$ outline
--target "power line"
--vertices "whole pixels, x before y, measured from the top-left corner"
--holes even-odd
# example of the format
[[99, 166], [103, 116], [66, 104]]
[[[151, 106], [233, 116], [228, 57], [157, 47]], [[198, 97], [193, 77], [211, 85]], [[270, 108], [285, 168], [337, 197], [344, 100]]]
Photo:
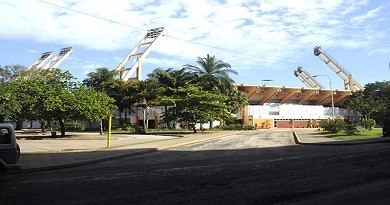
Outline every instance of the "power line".
[[[206, 44], [184, 39], [169, 35], [164, 34], [163, 36], [166, 37], [185, 42], [197, 45], [214, 49], [222, 51], [240, 55], [267, 60], [289, 64], [297, 65], [298, 63], [297, 62], [285, 61], [277, 59], [270, 58], [259, 56], [243, 53], [215, 46], [213, 46]], [[149, 29], [145, 29], [133, 26], [110, 19], [106, 18], [105, 18], [95, 15], [73, 9], [63, 6], [42, 0], [37, 0], [39, 1], [46, 4], [56, 7], [71, 11], [80, 14], [105, 21], [123, 26], [142, 31], [146, 31]], [[301, 65], [311, 67], [323, 68], [325, 66], [320, 66], [305, 64], [299, 64]], [[368, 70], [366, 69], [349, 69], [352, 70]], [[380, 69], [368, 69], [371, 70], [382, 70]], [[389, 71], [390, 69], [390, 61], [389, 63]]]
[[133, 26], [116, 21], [113, 21], [115, 20], [105, 18], [90, 14], [76, 10], [66, 7], [56, 4], [52, 3], [42, 0], [37, 0], [44, 3], [57, 7], [67, 10], [84, 15], [94, 18], [95, 18], [112, 23], [113, 23], [127, 27], [128, 27], [139, 30], [146, 31], [148, 30], [146, 29], [144, 29]]
[[[164, 34], [164, 37], [166, 37], [185, 42], [197, 45], [227, 52], [240, 55], [244, 55], [246, 56], [268, 60], [285, 63], [292, 64], [296, 65], [297, 63], [296, 62], [286, 61], [270, 58], [259, 56], [248, 54], [242, 53], [235, 51], [215, 46], [213, 46], [189, 40], [184, 39], [169, 35]], [[105, 18], [87, 13], [73, 9], [63, 6], [45, 1], [46, 0], [37, 0], [43, 3], [63, 9], [71, 11], [80, 14], [112, 23], [139, 30], [143, 31], [147, 31], [147, 29], [140, 28], [116, 21], [111, 19]], [[301, 64], [303, 65], [313, 67], [323, 67], [321, 66], [309, 65], [307, 64]]]

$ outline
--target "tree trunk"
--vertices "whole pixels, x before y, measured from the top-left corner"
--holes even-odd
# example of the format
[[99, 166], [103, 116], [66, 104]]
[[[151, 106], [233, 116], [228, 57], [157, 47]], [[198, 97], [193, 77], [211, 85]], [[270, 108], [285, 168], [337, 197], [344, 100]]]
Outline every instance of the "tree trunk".
[[46, 121], [45, 120], [41, 120], [41, 131], [43, 134], [46, 130]]
[[65, 127], [64, 120], [62, 119], [57, 120], [59, 121], [61, 132], [61, 137], [65, 137]]
[[145, 130], [147, 130], [149, 126], [149, 122], [148, 118], [149, 120], [148, 115], [148, 108], [147, 106], [145, 110], [147, 111], [145, 111], [146, 115], [145, 113], [146, 117], [146, 126]]
[[103, 122], [101, 118], [100, 123], [100, 135], [103, 135]]
[[[166, 123], [168, 129], [172, 129], [171, 124], [170, 123], [172, 122], [166, 121], [168, 120], [164, 118], [164, 122]], [[165, 111], [163, 112], [167, 112], [168, 108], [168, 107], [165, 103], [164, 107]]]
[[193, 132], [196, 133], [197, 133], [196, 128], [196, 123], [194, 123], [193, 128]]
[[16, 126], [15, 130], [22, 130], [23, 125], [23, 121], [22, 120], [18, 120], [16, 124]]
[[53, 128], [52, 125], [51, 120], [47, 120], [49, 127], [51, 132], [53, 132]]
[[[123, 125], [122, 124], [122, 115], [121, 115], [123, 111], [123, 109], [119, 109], [118, 112], [119, 110], [119, 126]], [[126, 111], [125, 113], [125, 121], [126, 119]]]
[[146, 107], [144, 108], [143, 109], [143, 122], [144, 130], [147, 130], [148, 128], [148, 124], [147, 111], [147, 107]]

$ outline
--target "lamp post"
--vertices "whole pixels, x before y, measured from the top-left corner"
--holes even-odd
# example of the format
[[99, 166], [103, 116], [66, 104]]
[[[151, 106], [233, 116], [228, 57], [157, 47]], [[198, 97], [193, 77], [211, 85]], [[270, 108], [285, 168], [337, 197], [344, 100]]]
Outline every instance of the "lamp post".
[[270, 79], [265, 79], [263, 80], [262, 81], [263, 85], [266, 85], [266, 82], [272, 82], [273, 84], [274, 80]]
[[331, 98], [332, 114], [332, 118], [334, 121], [335, 117], [334, 104], [334, 100], [332, 87], [332, 83], [331, 78], [327, 75], [315, 75], [312, 77], [316, 77], [323, 76], [328, 77], [329, 81], [330, 88], [331, 94]]

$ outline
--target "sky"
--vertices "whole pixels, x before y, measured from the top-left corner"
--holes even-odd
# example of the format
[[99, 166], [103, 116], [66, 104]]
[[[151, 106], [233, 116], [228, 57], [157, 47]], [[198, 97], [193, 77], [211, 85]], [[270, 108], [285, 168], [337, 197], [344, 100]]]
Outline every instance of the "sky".
[[[197, 57], [205, 57], [209, 54], [228, 64], [239, 74], [230, 76], [237, 84], [248, 84], [299, 87], [304, 87], [303, 83], [293, 75], [295, 69], [300, 66], [312, 75], [327, 75], [331, 78], [333, 89], [344, 89], [343, 80], [313, 53], [313, 47], [320, 46], [335, 59], [362, 85], [379, 81], [390, 80], [390, 1], [384, 0], [222, 0], [116, 0], [112, 1], [100, 0], [0, 0], [0, 66], [20, 64], [27, 67], [34, 63], [43, 52], [52, 51], [57, 54], [62, 47], [73, 47], [74, 52], [58, 66], [63, 70], [71, 72], [80, 82], [97, 68], [105, 67], [113, 71], [125, 57], [145, 35], [148, 29], [164, 27], [165, 33], [154, 46], [151, 52], [143, 62], [143, 79], [156, 68], [169, 68], [180, 69], [186, 64], [196, 65]], [[329, 78], [322, 76], [317, 79], [324, 87], [329, 87]], [[133, 66], [127, 63], [126, 67]]]

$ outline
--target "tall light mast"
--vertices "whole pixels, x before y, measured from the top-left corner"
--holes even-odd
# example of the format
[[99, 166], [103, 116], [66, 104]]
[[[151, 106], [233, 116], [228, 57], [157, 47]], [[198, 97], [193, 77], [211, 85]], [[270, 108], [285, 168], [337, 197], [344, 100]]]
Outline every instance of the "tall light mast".
[[39, 69], [44, 65], [53, 57], [53, 53], [50, 51], [51, 52], [46, 52], [42, 53], [41, 57], [37, 60], [30, 66], [27, 69], [27, 70], [32, 69]]
[[324, 89], [324, 86], [319, 83], [316, 79], [300, 66], [294, 71], [294, 75], [300, 79], [307, 87], [314, 88], [319, 88]]
[[365, 89], [352, 77], [353, 76], [334, 59], [319, 46], [314, 47], [314, 55], [317, 56], [341, 78], [344, 82], [344, 86], [346, 90], [357, 91]]
[[42, 68], [45, 69], [49, 69], [56, 68], [70, 55], [73, 51], [72, 47], [65, 47], [67, 48], [62, 48], [58, 54], [50, 61], [51, 62], [47, 64]]
[[[151, 29], [147, 31], [147, 33], [133, 49], [122, 61], [115, 70], [119, 71], [119, 75], [120, 79], [126, 81], [130, 79], [136, 71], [136, 78], [141, 81], [142, 75], [142, 62], [151, 51], [152, 47], [161, 36], [163, 36], [164, 31], [164, 27], [159, 27], [157, 28]], [[126, 64], [130, 61], [135, 61], [135, 63], [129, 68], [125, 68]]]

